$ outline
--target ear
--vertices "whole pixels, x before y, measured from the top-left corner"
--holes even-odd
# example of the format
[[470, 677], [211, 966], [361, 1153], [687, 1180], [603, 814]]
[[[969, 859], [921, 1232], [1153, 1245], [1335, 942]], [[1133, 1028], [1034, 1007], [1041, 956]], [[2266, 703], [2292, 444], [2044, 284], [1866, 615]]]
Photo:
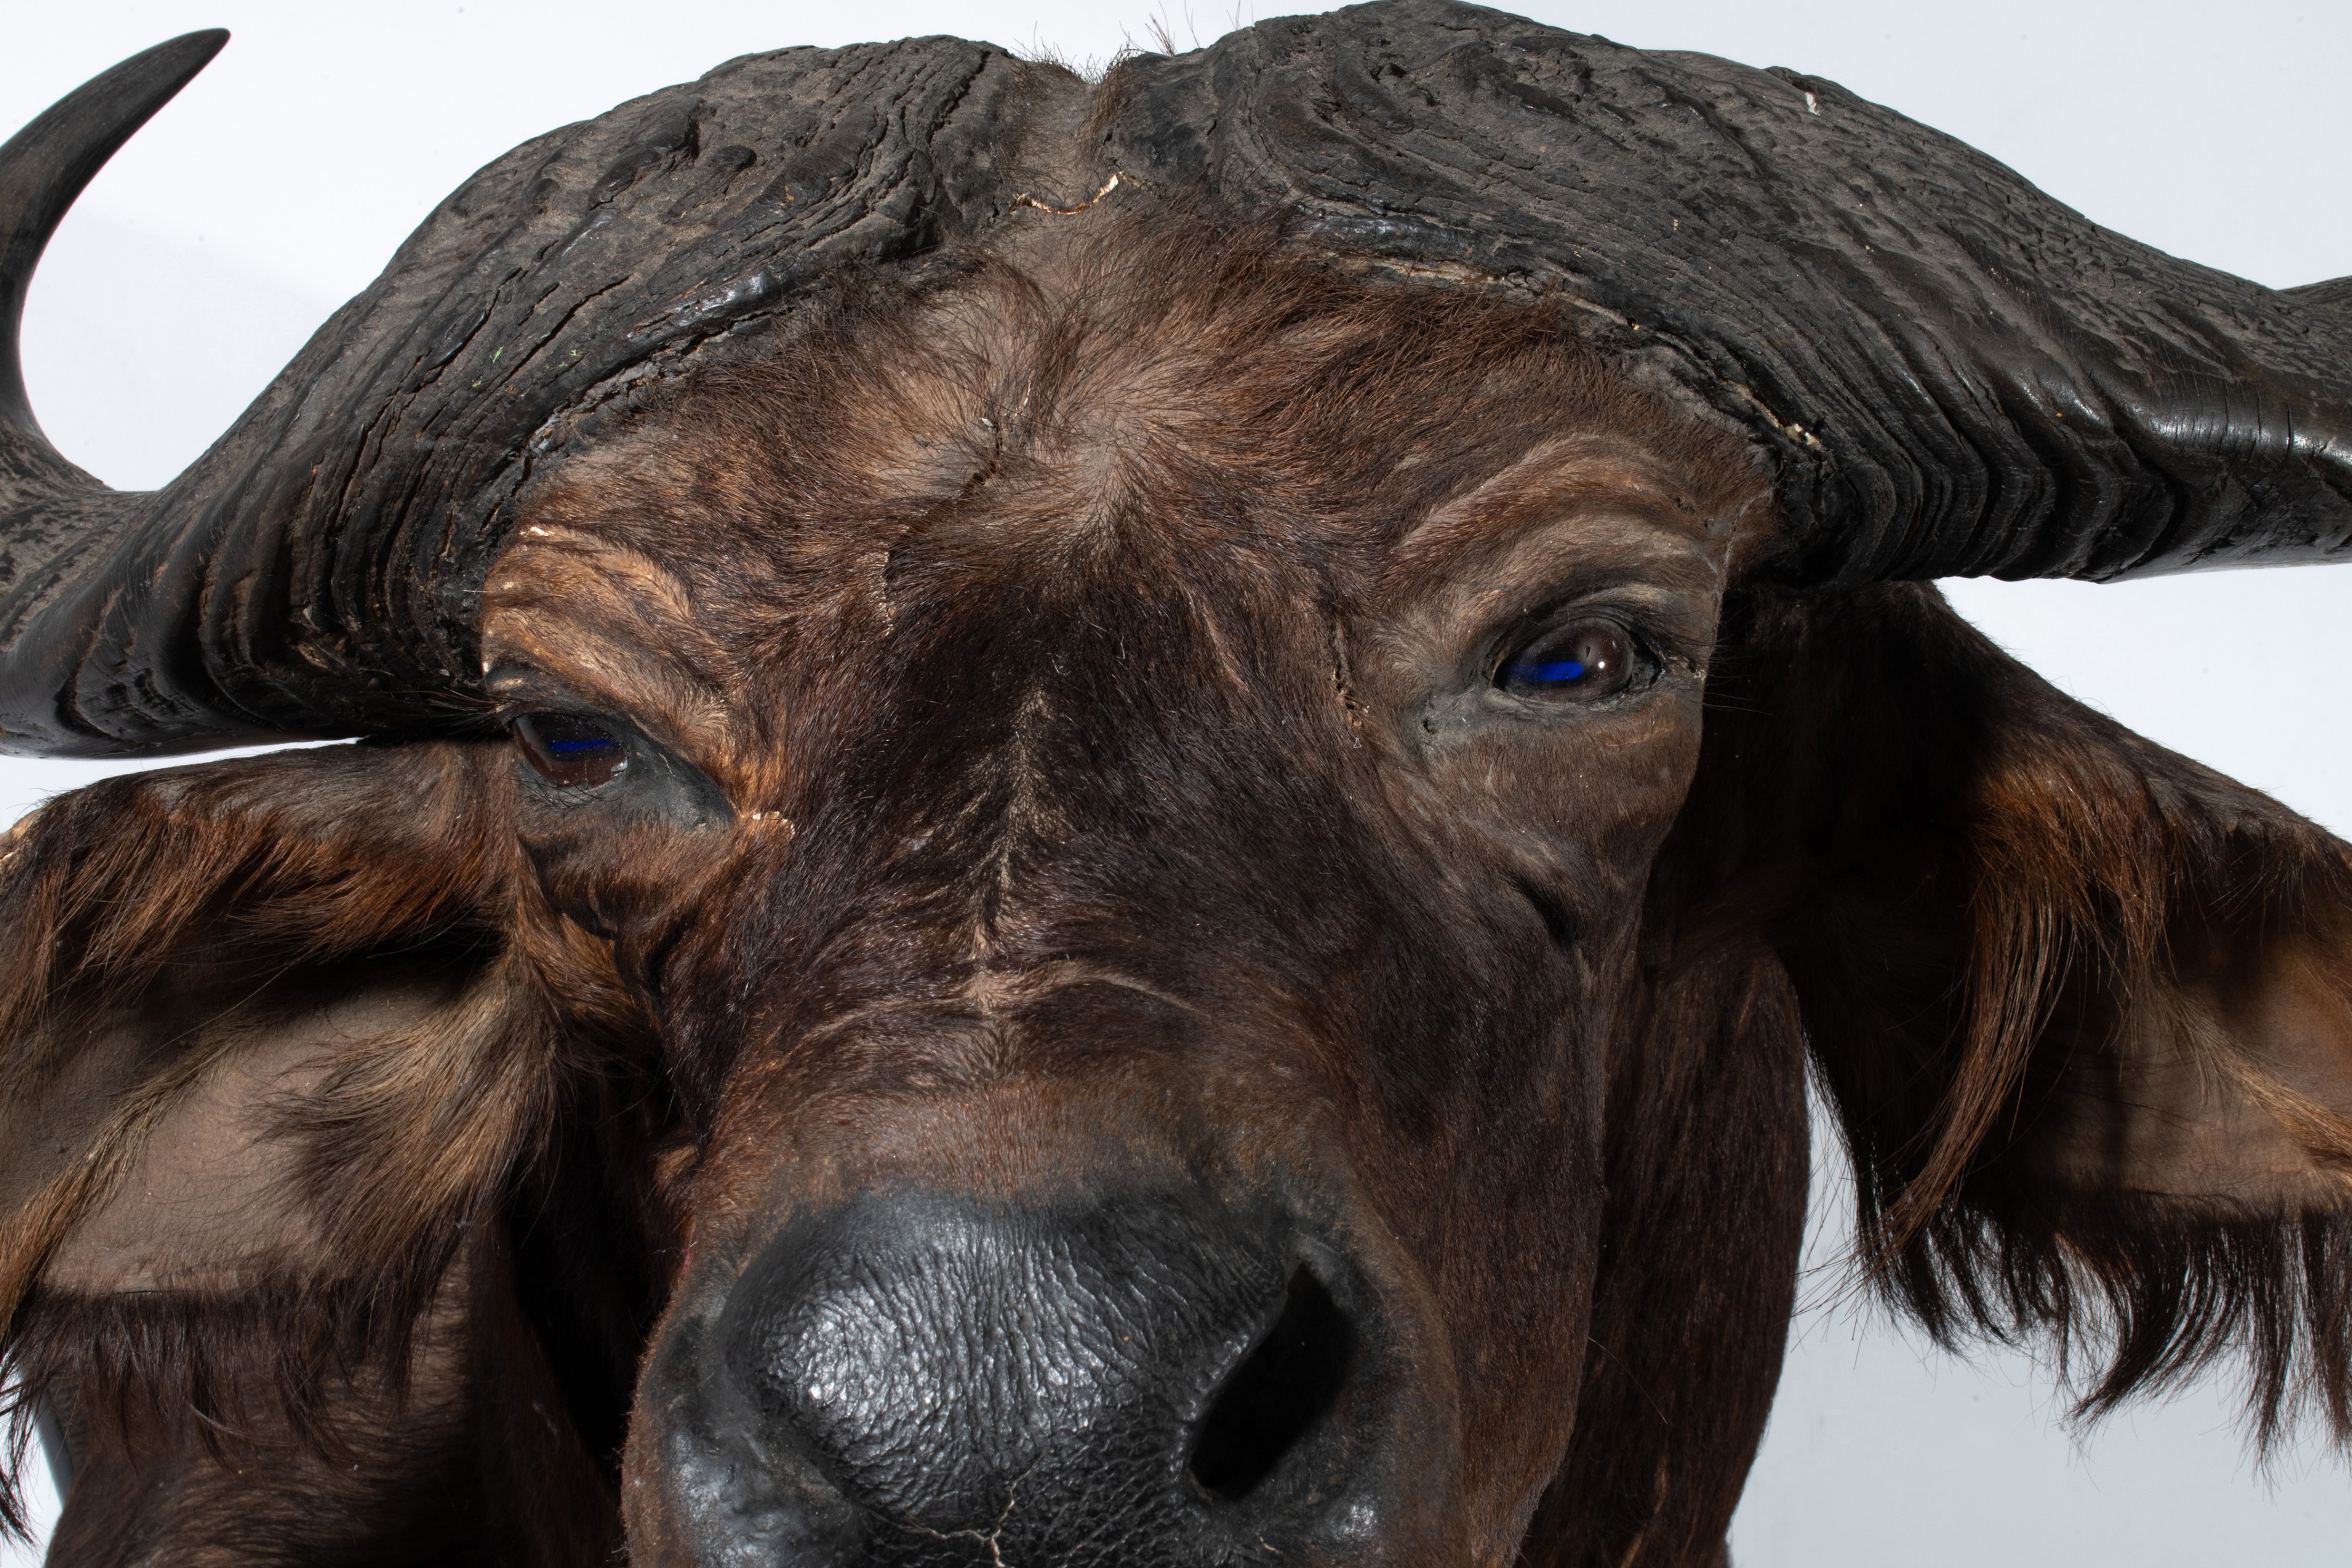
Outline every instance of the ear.
[[1760, 591], [1736, 607], [1710, 696], [1709, 734], [1675, 856], [1686, 908], [1709, 900], [1762, 924], [1795, 983], [1816, 1067], [1836, 1103], [1857, 1170], [1864, 1240], [1884, 1281], [1939, 1335], [1966, 1322], [1998, 1333], [2037, 1325], [2107, 1359], [2084, 1402], [2094, 1412], [2239, 1349], [2252, 1355], [2257, 1433], [2264, 1441], [2306, 1396], [2323, 1401], [2339, 1438], [2352, 1431], [2352, 851], [2271, 800], [2153, 745], [2055, 691], [1963, 623], [1932, 588], [1892, 585], [1824, 594]]
[[[203, 1354], [202, 1322], [235, 1321], [276, 1348], [268, 1394], [299, 1405], [337, 1364], [400, 1359], [467, 1231], [495, 1216], [518, 1169], [542, 1138], [566, 1076], [635, 1019], [600, 945], [545, 912], [503, 823], [510, 771], [494, 747], [431, 744], [316, 749], [111, 780], [49, 803], [0, 844], [0, 1315], [20, 1399], [91, 1374], [71, 1324], [117, 1318], [127, 1304], [173, 1321], [182, 1358]], [[182, 1365], [125, 1372], [228, 1397], [238, 1392]]]

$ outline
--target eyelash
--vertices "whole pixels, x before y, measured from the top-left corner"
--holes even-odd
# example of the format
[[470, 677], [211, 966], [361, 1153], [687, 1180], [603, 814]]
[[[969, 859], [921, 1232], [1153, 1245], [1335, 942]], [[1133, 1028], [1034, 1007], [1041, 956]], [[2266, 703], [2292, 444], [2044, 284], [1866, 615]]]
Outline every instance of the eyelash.
[[[1487, 685], [1510, 693], [1513, 671], [1528, 666], [1528, 654], [1548, 642], [1565, 639], [1580, 630], [1602, 631], [1622, 640], [1622, 656], [1630, 665], [1624, 681], [1593, 695], [1593, 699], [1643, 688], [1682, 657], [1677, 650], [1666, 644], [1639, 617], [1617, 606], [1589, 602], [1556, 606], [1526, 613], [1509, 630], [1497, 637], [1486, 662]], [[1565, 674], [1568, 681], [1580, 680], [1586, 672], [1582, 668]], [[1528, 696], [1524, 689], [1512, 695]]]

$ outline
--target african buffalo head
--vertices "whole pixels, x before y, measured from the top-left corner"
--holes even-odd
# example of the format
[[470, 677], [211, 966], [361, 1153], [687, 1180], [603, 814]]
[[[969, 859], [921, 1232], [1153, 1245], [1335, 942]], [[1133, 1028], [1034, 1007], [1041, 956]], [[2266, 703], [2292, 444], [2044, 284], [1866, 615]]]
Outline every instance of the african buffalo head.
[[221, 45], [194, 34], [99, 78], [0, 150], [9, 373], [0, 387], [0, 741], [19, 751], [108, 756], [354, 734], [362, 743], [136, 776], [62, 798], [17, 828], [0, 863], [0, 1283], [13, 1375], [78, 1469], [53, 1562], [205, 1551], [254, 1561], [773, 1564], [1715, 1563], [1777, 1379], [1804, 1209], [1808, 1049], [1853, 1148], [1874, 1277], [1932, 1326], [2071, 1334], [2108, 1358], [2095, 1406], [2251, 1348], [2263, 1429], [2309, 1398], [2352, 1425], [2352, 856], [2315, 827], [2067, 701], [1972, 633], [1921, 580], [1958, 573], [2116, 575], [2336, 555], [2352, 530], [2352, 317], [2333, 286], [2276, 294], [2104, 233], [1970, 152], [1817, 79], [1625, 49], [1440, 0], [1395, 0], [1123, 63], [1099, 84], [954, 39], [752, 57], [518, 149], [455, 194], [211, 453], [163, 492], [110, 493], [46, 445], [15, 378], [14, 329], [34, 259], [83, 181]]

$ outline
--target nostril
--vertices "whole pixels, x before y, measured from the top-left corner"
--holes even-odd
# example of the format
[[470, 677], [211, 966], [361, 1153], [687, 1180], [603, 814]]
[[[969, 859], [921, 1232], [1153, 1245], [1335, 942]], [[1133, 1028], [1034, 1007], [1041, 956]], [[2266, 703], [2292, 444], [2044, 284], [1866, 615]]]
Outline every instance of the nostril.
[[1303, 1266], [1292, 1275], [1279, 1318], [1225, 1380], [1206, 1416], [1189, 1468], [1194, 1479], [1213, 1499], [1234, 1502], [1248, 1496], [1276, 1469], [1283, 1458], [1335, 1405], [1346, 1381], [1356, 1343], [1355, 1327], [1322, 1282]]

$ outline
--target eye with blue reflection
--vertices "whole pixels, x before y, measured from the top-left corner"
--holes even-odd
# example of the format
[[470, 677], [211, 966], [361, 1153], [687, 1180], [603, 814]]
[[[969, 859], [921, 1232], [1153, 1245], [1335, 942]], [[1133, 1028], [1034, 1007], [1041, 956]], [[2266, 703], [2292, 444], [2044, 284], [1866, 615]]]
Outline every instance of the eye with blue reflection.
[[1496, 670], [1496, 684], [1506, 692], [1523, 698], [1555, 702], [1587, 701], [1625, 689], [1635, 673], [1636, 653], [1628, 633], [1612, 621], [1591, 620], [1551, 628], [1508, 653]]
[[530, 764], [549, 781], [562, 788], [587, 787], [608, 782], [627, 766], [627, 750], [617, 735], [590, 716], [572, 714], [535, 713], [520, 716], [512, 723], [513, 735]]

